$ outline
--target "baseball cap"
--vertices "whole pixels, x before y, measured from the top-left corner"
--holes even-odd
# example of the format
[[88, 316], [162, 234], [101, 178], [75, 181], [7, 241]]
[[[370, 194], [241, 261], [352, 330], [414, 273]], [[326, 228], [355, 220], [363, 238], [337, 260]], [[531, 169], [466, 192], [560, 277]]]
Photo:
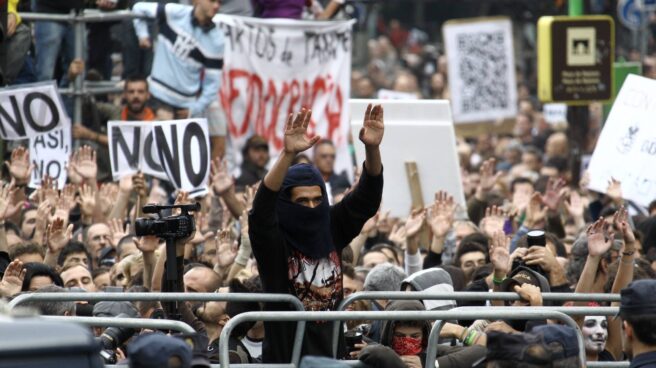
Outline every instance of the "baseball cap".
[[644, 279], [631, 282], [627, 287], [621, 290], [621, 302], [618, 315], [623, 318], [625, 318], [630, 315], [631, 317], [644, 316], [656, 316], [656, 280], [650, 279]]
[[190, 368], [192, 363], [192, 349], [185, 341], [159, 333], [149, 333], [137, 337], [133, 342], [128, 345], [129, 368], [156, 368], [167, 367], [170, 358], [174, 357], [178, 357], [181, 363], [180, 368]]
[[521, 286], [526, 283], [539, 287], [542, 292], [550, 292], [549, 282], [544, 276], [529, 268], [522, 266], [518, 266], [510, 274], [508, 278], [504, 280], [500, 287], [502, 291], [514, 292], [514, 286], [517, 285]]
[[115, 317], [121, 314], [125, 314], [132, 318], [138, 318], [139, 315], [136, 309], [131, 302], [123, 301], [102, 301], [95, 304], [93, 308], [93, 317]]
[[509, 334], [496, 331], [492, 331], [487, 334], [487, 361], [511, 361], [517, 363], [527, 363], [539, 365], [551, 364], [552, 359], [551, 351], [541, 336], [524, 333]]
[[552, 324], [548, 324], [546, 325], [540, 325], [535, 327], [530, 331], [531, 333], [542, 337], [546, 345], [550, 347], [552, 354], [552, 360], [558, 360], [579, 356], [579, 349], [576, 330], [568, 326]]
[[173, 337], [180, 339], [186, 343], [192, 350], [192, 358], [191, 367], [196, 368], [208, 368], [211, 366], [207, 349], [209, 342], [209, 340], [207, 336], [195, 333], [193, 334], [184, 334], [176, 335]]

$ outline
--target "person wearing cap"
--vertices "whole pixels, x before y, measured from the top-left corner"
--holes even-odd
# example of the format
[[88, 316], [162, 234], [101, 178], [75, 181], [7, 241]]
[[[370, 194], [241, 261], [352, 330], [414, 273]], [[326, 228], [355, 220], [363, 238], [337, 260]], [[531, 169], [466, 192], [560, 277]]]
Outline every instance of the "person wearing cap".
[[236, 179], [235, 183], [237, 191], [243, 191], [244, 187], [255, 184], [263, 179], [267, 173], [267, 169], [266, 167], [270, 159], [268, 143], [265, 138], [259, 135], [253, 135], [247, 140], [242, 152], [242, 157], [241, 172], [240, 176]]
[[[343, 298], [341, 253], [360, 232], [366, 221], [375, 215], [380, 205], [383, 187], [383, 166], [379, 147], [383, 138], [384, 128], [382, 107], [369, 105], [365, 113], [364, 122], [359, 137], [365, 146], [366, 158], [358, 185], [336, 205], [330, 206], [323, 178], [314, 166], [307, 164], [291, 165], [296, 155], [311, 148], [319, 141], [320, 137], [307, 135], [312, 111], [304, 109], [294, 117], [291, 113], [285, 125], [284, 147], [278, 159], [257, 190], [249, 216], [249, 235], [261, 278], [263, 289], [266, 293], [282, 293], [294, 295], [302, 302], [307, 311], [335, 311]], [[292, 342], [296, 323], [278, 322], [265, 322], [265, 338], [263, 344], [263, 363], [288, 363], [291, 358]], [[303, 353], [307, 355], [333, 356], [332, 342], [333, 324], [309, 322], [306, 326], [306, 334], [303, 343]], [[289, 310], [289, 305], [278, 303], [266, 303], [264, 310]], [[342, 336], [338, 355], [344, 356], [343, 331], [338, 331]]]
[[622, 338], [624, 351], [631, 359], [631, 363], [630, 368], [656, 368], [656, 280], [650, 279], [634, 281], [625, 288], [621, 290], [621, 302], [619, 310], [619, 316], [622, 321], [622, 327], [623, 334]]
[[127, 346], [129, 361], [128, 366], [131, 368], [191, 368], [193, 358], [192, 349], [189, 344], [181, 339], [159, 333], [150, 333], [139, 336]]

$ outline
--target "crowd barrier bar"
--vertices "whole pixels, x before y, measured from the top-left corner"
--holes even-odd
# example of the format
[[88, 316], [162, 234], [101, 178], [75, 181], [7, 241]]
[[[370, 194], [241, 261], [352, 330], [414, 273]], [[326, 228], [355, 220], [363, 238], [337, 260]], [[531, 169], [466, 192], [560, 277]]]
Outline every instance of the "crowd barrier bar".
[[[135, 15], [129, 10], [106, 11], [92, 10], [85, 10], [79, 13], [72, 11], [67, 14], [34, 13], [28, 12], [23, 12], [19, 13], [21, 17], [24, 21], [51, 21], [72, 23], [74, 32], [74, 55], [75, 57], [86, 61], [84, 50], [84, 45], [86, 41], [86, 23], [108, 22], [125, 20], [135, 18]], [[82, 110], [83, 96], [86, 94], [99, 94], [106, 91], [96, 90], [96, 87], [85, 88], [83, 75], [79, 75], [73, 82], [73, 90], [65, 90], [61, 93], [73, 95], [74, 99], [74, 110], [73, 123], [77, 124], [82, 122]], [[112, 92], [118, 89], [111, 89]]]
[[192, 327], [185, 323], [180, 321], [160, 319], [125, 318], [107, 317], [58, 316], [40, 316], [39, 318], [61, 322], [83, 324], [89, 326], [107, 327], [111, 326], [129, 328], [138, 328], [175, 330], [184, 333], [194, 333], [196, 332]]
[[[521, 299], [517, 293], [509, 292], [440, 292], [434, 293], [417, 291], [413, 292], [398, 291], [394, 292], [371, 291], [371, 292], [364, 291], [351, 294], [349, 297], [343, 299], [338, 307], [337, 311], [344, 311], [349, 305], [358, 300], [445, 300], [468, 301], [483, 301], [490, 300], [513, 301]], [[584, 293], [542, 293], [543, 301], [585, 301], [608, 302], [620, 302], [620, 294]], [[333, 355], [336, 351], [339, 337], [339, 322], [334, 322], [335, 326], [333, 332]], [[566, 314], [573, 315], [576, 309], [568, 309]]]
[[[294, 296], [287, 294], [245, 293], [133, 293], [93, 293], [77, 292], [75, 293], [33, 293], [20, 295], [13, 299], [9, 304], [10, 309], [15, 307], [27, 301], [91, 301], [95, 302], [104, 301], [199, 301], [203, 302], [216, 301], [251, 302], [262, 302], [269, 303], [273, 302], [288, 303], [294, 306], [297, 311], [305, 311], [304, 306], [300, 300]], [[300, 320], [297, 325], [293, 350], [294, 356], [300, 359], [303, 338], [305, 331], [305, 322]], [[298, 359], [294, 363], [299, 364]]]
[[[538, 307], [519, 310], [514, 308], [498, 308], [492, 311], [487, 308], [479, 308], [475, 310], [461, 311], [429, 311], [418, 313], [414, 311], [390, 311], [356, 312], [337, 311], [327, 312], [248, 312], [240, 314], [229, 320], [222, 330], [219, 341], [219, 355], [222, 368], [230, 367], [229, 361], [228, 338], [234, 327], [243, 322], [250, 321], [269, 321], [284, 322], [307, 321], [333, 321], [356, 320], [414, 320], [421, 319], [425, 320], [490, 319], [557, 319], [572, 327], [577, 329], [577, 324], [572, 318], [561, 312]], [[434, 368], [437, 351], [436, 347], [427, 351], [427, 357], [426, 368]], [[585, 351], [584, 342], [581, 334], [577, 333], [578, 343], [583, 363], [585, 361]], [[292, 357], [292, 362], [285, 367], [298, 367], [295, 363], [300, 357]], [[233, 367], [246, 367], [249, 365], [233, 365]]]

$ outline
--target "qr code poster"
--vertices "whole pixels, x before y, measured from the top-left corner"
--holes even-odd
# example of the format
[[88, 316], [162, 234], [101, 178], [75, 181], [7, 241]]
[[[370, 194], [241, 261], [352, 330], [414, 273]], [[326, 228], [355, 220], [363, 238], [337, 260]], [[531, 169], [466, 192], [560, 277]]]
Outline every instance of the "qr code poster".
[[495, 17], [457, 20], [447, 21], [443, 27], [443, 34], [448, 64], [448, 73], [454, 122], [459, 123], [470, 123], [483, 122], [515, 117], [517, 110], [517, 96], [512, 29], [512, 24], [509, 18]]

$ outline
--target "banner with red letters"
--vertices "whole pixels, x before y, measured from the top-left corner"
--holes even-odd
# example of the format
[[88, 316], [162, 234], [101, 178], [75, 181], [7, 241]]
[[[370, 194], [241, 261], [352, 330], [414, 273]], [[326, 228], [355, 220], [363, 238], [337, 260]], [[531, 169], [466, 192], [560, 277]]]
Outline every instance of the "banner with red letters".
[[219, 97], [226, 118], [232, 152], [236, 157], [236, 164], [241, 162], [241, 149], [248, 138], [254, 134], [259, 134], [268, 140], [272, 158], [270, 164], [283, 148], [283, 128], [288, 115], [305, 107], [312, 108], [312, 120], [309, 126], [309, 132], [334, 141], [337, 152], [335, 171], [352, 170], [351, 158], [348, 151], [350, 76], [351, 71], [352, 21], [322, 22], [275, 19], [260, 19], [220, 15], [215, 18], [225, 33], [225, 48], [221, 87]]

